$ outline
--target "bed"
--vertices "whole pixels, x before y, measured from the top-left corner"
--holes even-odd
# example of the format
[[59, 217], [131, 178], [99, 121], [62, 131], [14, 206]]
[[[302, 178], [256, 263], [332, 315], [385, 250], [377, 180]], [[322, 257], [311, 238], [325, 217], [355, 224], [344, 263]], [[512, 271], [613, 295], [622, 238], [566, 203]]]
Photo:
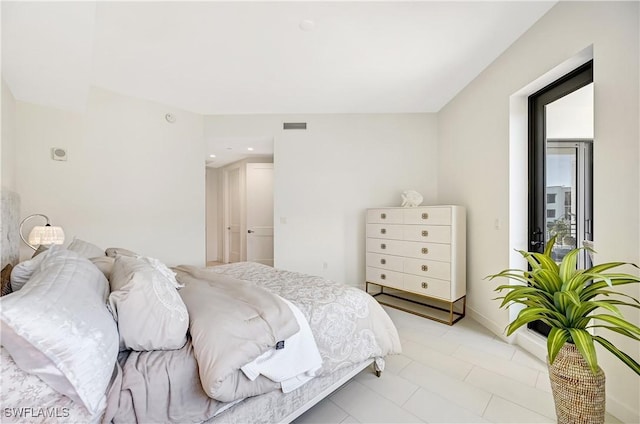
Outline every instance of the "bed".
[[362, 290], [314, 276], [274, 268], [255, 263], [234, 263], [211, 268], [179, 267], [168, 269], [163, 263], [122, 249], [102, 250], [86, 242], [74, 243], [66, 249], [55, 248], [16, 266], [10, 277], [19, 289], [0, 299], [2, 334], [1, 402], [4, 422], [204, 422], [211, 423], [264, 422], [290, 422], [367, 367], [378, 374], [384, 370], [384, 356], [401, 352], [399, 339], [393, 323], [376, 301]]

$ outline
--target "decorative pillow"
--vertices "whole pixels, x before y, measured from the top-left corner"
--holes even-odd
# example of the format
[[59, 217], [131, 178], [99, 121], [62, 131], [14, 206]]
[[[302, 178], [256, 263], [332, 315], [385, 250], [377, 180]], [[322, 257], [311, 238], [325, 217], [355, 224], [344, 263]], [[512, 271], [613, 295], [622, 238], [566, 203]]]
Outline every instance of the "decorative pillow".
[[12, 269], [13, 268], [11, 264], [7, 264], [2, 270], [0, 275], [1, 283], [0, 297], [12, 292], [12, 288], [10, 282], [10, 277]]
[[2, 329], [2, 343], [21, 369], [39, 377], [57, 391], [82, 404], [93, 415], [101, 412], [106, 404], [105, 393], [109, 384], [118, 354], [118, 340], [117, 327], [104, 302], [108, 294], [108, 282], [102, 273], [88, 260], [71, 251], [60, 249], [37, 257], [44, 256], [44, 260], [21, 290], [1, 299], [0, 322]]
[[46, 250], [29, 260], [21, 262], [14, 267], [11, 273], [11, 287], [14, 292], [20, 290], [31, 277], [38, 268], [45, 258], [54, 252], [64, 249], [58, 246], [54, 246]]
[[99, 256], [97, 257], [93, 257], [89, 259], [105, 276], [108, 280], [110, 279], [115, 259], [113, 257], [103, 256]]
[[34, 258], [44, 252], [48, 250], [51, 247], [48, 245], [39, 245], [38, 247], [32, 256], [32, 258]]
[[115, 258], [117, 255], [132, 257], [139, 257], [140, 255], [130, 250], [125, 249], [121, 248], [115, 248], [111, 247], [113, 248], [107, 248], [105, 252], [107, 256]]
[[86, 258], [90, 258], [102, 256], [105, 256], [105, 251], [97, 246], [91, 243], [82, 240], [77, 238], [73, 238], [75, 239], [68, 245], [67, 249], [78, 253], [82, 257]]
[[109, 305], [118, 323], [121, 349], [129, 349], [139, 351], [180, 349], [185, 343], [189, 321], [187, 309], [176, 289], [175, 274], [168, 270], [161, 270], [153, 265], [154, 261], [148, 258], [137, 258], [125, 256], [116, 256], [110, 280], [111, 290]]

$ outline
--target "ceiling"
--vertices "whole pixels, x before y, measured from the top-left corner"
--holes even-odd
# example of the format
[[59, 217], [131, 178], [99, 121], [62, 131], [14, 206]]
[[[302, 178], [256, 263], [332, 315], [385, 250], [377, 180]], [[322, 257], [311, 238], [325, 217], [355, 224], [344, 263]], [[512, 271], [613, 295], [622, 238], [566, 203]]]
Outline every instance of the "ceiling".
[[188, 1], [172, 2], [16, 2], [2, 1], [2, 75], [16, 99], [76, 111], [86, 110], [90, 85], [122, 94], [154, 101], [200, 114], [328, 113], [413, 113], [438, 111], [557, 2], [540, 1], [348, 2], [324, 1], [246, 2]]

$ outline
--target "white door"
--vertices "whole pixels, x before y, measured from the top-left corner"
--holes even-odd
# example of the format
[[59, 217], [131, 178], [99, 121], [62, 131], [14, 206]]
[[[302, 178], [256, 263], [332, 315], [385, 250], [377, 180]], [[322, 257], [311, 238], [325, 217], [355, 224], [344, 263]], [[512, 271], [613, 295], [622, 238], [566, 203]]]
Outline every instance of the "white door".
[[247, 251], [247, 261], [257, 262], [272, 266], [274, 262], [273, 253], [273, 163], [248, 163], [246, 170], [246, 219], [247, 237], [246, 241]]
[[224, 179], [224, 194], [226, 198], [225, 219], [225, 229], [226, 233], [224, 247], [224, 261], [228, 263], [242, 261], [241, 254], [242, 250], [241, 243], [241, 207], [241, 192], [240, 167], [235, 167], [225, 170]]

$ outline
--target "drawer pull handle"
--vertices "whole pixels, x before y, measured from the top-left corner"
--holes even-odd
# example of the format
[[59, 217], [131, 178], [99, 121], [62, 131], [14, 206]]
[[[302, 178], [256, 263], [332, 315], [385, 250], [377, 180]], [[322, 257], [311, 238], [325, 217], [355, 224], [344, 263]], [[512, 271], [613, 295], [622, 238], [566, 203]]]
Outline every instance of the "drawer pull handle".
[[428, 284], [427, 282], [423, 282], [422, 281], [421, 286], [423, 289], [427, 289], [428, 288]]
[[386, 219], [387, 217], [386, 213], [381, 213], [380, 217], [382, 218], [380, 219]]
[[428, 232], [427, 230], [423, 230], [421, 233], [423, 237], [427, 237], [428, 236]]
[[382, 258], [384, 259], [380, 259], [380, 263], [383, 265], [386, 264], [386, 259]]
[[429, 218], [429, 214], [427, 213], [422, 213], [421, 217], [425, 220]]
[[381, 249], [386, 249], [386, 244], [383, 243], [380, 245]]
[[428, 254], [429, 252], [428, 248], [424, 247], [421, 250], [422, 254]]
[[383, 227], [380, 231], [381, 234], [386, 234], [386, 229], [384, 228]]
[[428, 266], [426, 265], [422, 265], [421, 268], [421, 270], [425, 272], [428, 271]]
[[386, 279], [386, 275], [385, 274], [381, 274], [380, 277], [383, 281], [384, 280]]

